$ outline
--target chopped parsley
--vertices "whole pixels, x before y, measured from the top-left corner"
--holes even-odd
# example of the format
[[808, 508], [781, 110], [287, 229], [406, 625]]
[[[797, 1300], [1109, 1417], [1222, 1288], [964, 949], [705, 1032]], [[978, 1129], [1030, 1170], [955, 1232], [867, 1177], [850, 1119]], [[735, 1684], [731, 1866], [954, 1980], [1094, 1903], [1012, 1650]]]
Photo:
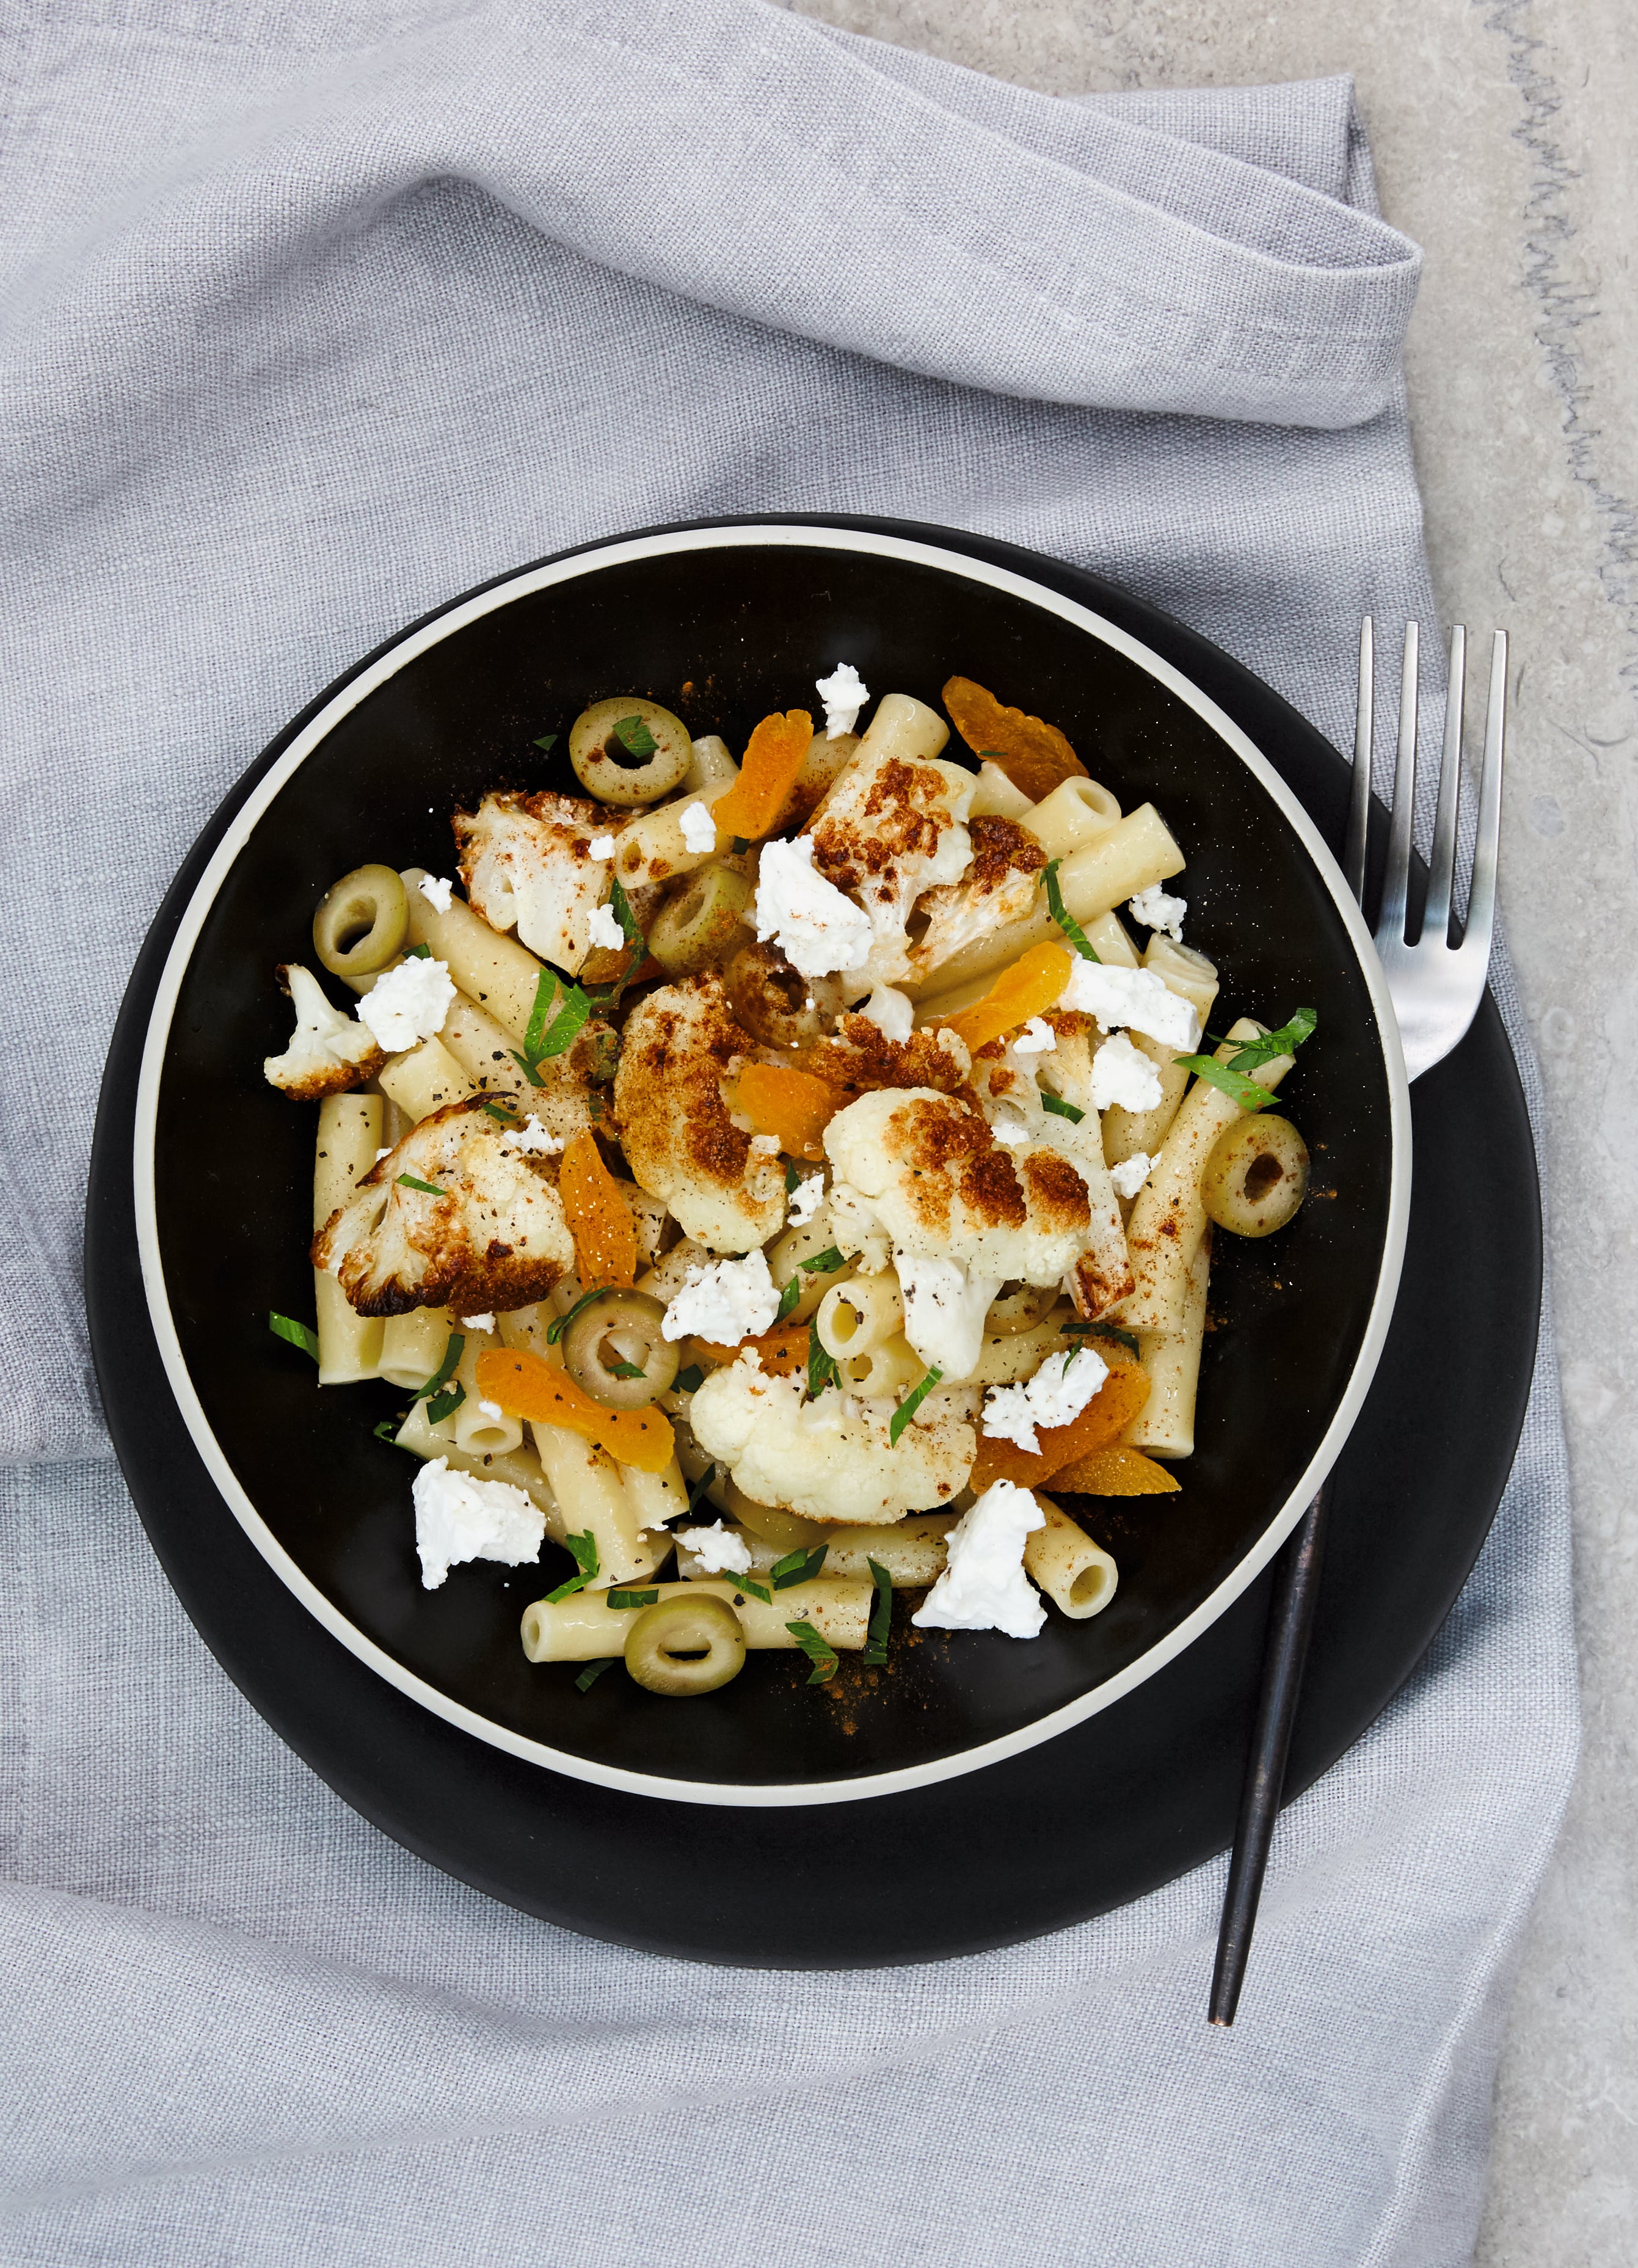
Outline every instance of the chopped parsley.
[[698, 1504], [707, 1494], [716, 1476], [717, 1467], [714, 1462], [707, 1466], [690, 1491], [687, 1505], [687, 1515], [692, 1517]]
[[704, 1373], [699, 1365], [691, 1365], [678, 1372], [674, 1380], [672, 1390], [679, 1392], [693, 1393], [703, 1383]]
[[408, 948], [406, 956], [408, 958], [431, 958], [430, 946], [423, 942]]
[[658, 1603], [658, 1589], [612, 1588], [606, 1594], [606, 1603], [611, 1609], [625, 1610], [649, 1607]]
[[643, 1367], [621, 1360], [607, 1366], [609, 1376], [623, 1379], [643, 1379], [647, 1375]]
[[810, 1622], [804, 1620], [788, 1623], [786, 1627], [813, 1666], [806, 1683], [810, 1685], [828, 1681], [834, 1675], [839, 1666], [839, 1656]]
[[640, 714], [634, 714], [615, 721], [613, 728], [613, 733], [629, 755], [642, 759], [650, 758], [657, 754], [658, 746], [646, 723]]
[[549, 733], [534, 738], [533, 745], [547, 754], [555, 747], [559, 737], [558, 733]]
[[397, 1446], [397, 1436], [404, 1421], [403, 1417], [381, 1421], [371, 1429], [374, 1436], [393, 1445]]
[[589, 1530], [582, 1534], [567, 1535], [563, 1540], [565, 1548], [575, 1560], [578, 1572], [547, 1594], [547, 1603], [556, 1603], [582, 1590], [597, 1577], [599, 1571], [599, 1553], [594, 1535]]
[[892, 1586], [890, 1572], [872, 1557], [867, 1559], [867, 1565], [877, 1592], [869, 1622], [868, 1642], [863, 1656], [866, 1663], [879, 1667], [886, 1662], [892, 1609]]
[[754, 1596], [764, 1603], [772, 1604], [772, 1594], [762, 1583], [738, 1571], [725, 1570], [720, 1571], [717, 1579], [730, 1583], [736, 1588]]
[[599, 1287], [583, 1294], [564, 1314], [555, 1318], [547, 1328], [546, 1336], [548, 1344], [557, 1344], [573, 1322], [584, 1310], [602, 1299], [606, 1287]]
[[442, 1188], [408, 1174], [400, 1174], [397, 1178], [397, 1185], [406, 1187], [419, 1192], [440, 1197], [451, 1193]]
[[435, 1424], [450, 1415], [466, 1398], [464, 1387], [452, 1376], [464, 1351], [466, 1334], [451, 1332], [447, 1339], [444, 1355], [436, 1372], [415, 1394], [414, 1400], [427, 1400], [429, 1418]]
[[1040, 878], [1046, 889], [1051, 916], [1076, 953], [1082, 957], [1092, 962], [1099, 962], [1100, 957], [1091, 946], [1081, 927], [1069, 913], [1064, 904], [1057, 878], [1061, 860], [1055, 858], [1047, 863]]
[[1244, 1045], [1225, 1064], [1208, 1055], [1178, 1056], [1172, 1060], [1227, 1094], [1248, 1112], [1264, 1109], [1274, 1099], [1274, 1092], [1245, 1074], [1282, 1056], [1293, 1053], [1311, 1036], [1317, 1027], [1317, 1012], [1301, 1007], [1282, 1027]]
[[574, 1680], [575, 1688], [584, 1694], [609, 1668], [623, 1657], [617, 1655], [598, 1659], [586, 1664]]
[[1120, 1344], [1135, 1357], [1141, 1353], [1139, 1340], [1134, 1333], [1112, 1323], [1098, 1322], [1089, 1322], [1073, 1316], [1061, 1327], [1067, 1336], [1096, 1336]]
[[839, 1248], [833, 1247], [811, 1258], [797, 1263], [796, 1271], [782, 1293], [775, 1321], [776, 1324], [786, 1318], [798, 1303], [804, 1289], [799, 1278], [804, 1272], [831, 1273], [845, 1264]]
[[814, 1399], [828, 1386], [841, 1387], [841, 1381], [840, 1370], [835, 1361], [825, 1349], [819, 1338], [816, 1322], [810, 1322], [807, 1373], [809, 1395]]
[[770, 1572], [772, 1582], [775, 1591], [815, 1579], [821, 1570], [829, 1549], [827, 1543], [810, 1550], [799, 1548], [775, 1563]]
[[486, 1102], [481, 1105], [482, 1111], [498, 1123], [513, 1126], [518, 1123], [516, 1112], [510, 1108], [493, 1102]]
[[275, 1312], [268, 1312], [268, 1327], [274, 1335], [304, 1351], [317, 1363], [320, 1359], [320, 1344], [316, 1332], [308, 1325]]
[[1047, 1113], [1063, 1117], [1073, 1123], [1080, 1123], [1086, 1116], [1083, 1109], [1050, 1093], [1041, 1092], [1040, 1098], [1043, 1108]]
[[785, 1188], [788, 1195], [794, 1195], [800, 1185], [802, 1178], [794, 1162], [787, 1162], [784, 1177]]
[[941, 1382], [942, 1373], [937, 1369], [930, 1369], [894, 1412], [889, 1426], [890, 1445], [896, 1446], [902, 1433], [928, 1395]]

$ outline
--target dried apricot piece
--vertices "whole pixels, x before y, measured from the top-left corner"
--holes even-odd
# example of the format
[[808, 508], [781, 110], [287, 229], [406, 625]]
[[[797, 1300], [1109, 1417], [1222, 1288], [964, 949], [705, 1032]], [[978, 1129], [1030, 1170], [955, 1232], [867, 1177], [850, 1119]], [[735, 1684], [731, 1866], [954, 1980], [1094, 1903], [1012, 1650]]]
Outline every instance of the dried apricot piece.
[[1137, 1450], [1123, 1445], [1113, 1445], [1098, 1450], [1057, 1472], [1053, 1484], [1059, 1491], [1111, 1497], [1123, 1497], [1179, 1491], [1181, 1484], [1164, 1466]]
[[778, 819], [803, 764], [813, 736], [811, 714], [794, 710], [781, 716], [777, 711], [760, 720], [752, 734], [739, 777], [729, 792], [710, 806], [720, 847], [735, 837], [752, 842], [766, 836]]
[[512, 1416], [570, 1431], [606, 1449], [618, 1462], [654, 1473], [665, 1471], [675, 1452], [674, 1434], [668, 1418], [652, 1406], [637, 1410], [615, 1411], [588, 1395], [562, 1368], [529, 1349], [490, 1348], [480, 1353], [475, 1367], [478, 1393]]
[[609, 1286], [629, 1289], [635, 1282], [637, 1255], [635, 1231], [629, 1206], [620, 1184], [606, 1166], [592, 1132], [584, 1129], [571, 1138], [562, 1155], [558, 1185], [567, 1222], [575, 1242], [578, 1278], [585, 1289]]
[[752, 1119], [758, 1132], [775, 1136], [783, 1152], [817, 1160], [823, 1156], [820, 1137], [840, 1106], [837, 1090], [822, 1079], [800, 1070], [752, 1062], [743, 1067], [734, 1098], [739, 1110]]
[[1087, 777], [1086, 768], [1059, 729], [1018, 709], [1005, 707], [985, 688], [963, 677], [954, 675], [943, 688], [943, 701], [959, 733], [974, 753], [995, 762], [1023, 793], [1037, 802], [1067, 778]]
[[944, 1021], [945, 1027], [955, 1031], [973, 1055], [990, 1042], [1052, 1008], [1067, 987], [1075, 964], [1067, 947], [1046, 941], [1031, 948], [1012, 967], [1003, 971], [982, 998]]
[[1151, 1391], [1149, 1375], [1136, 1358], [1122, 1348], [1100, 1344], [1096, 1350], [1109, 1365], [1109, 1376], [1078, 1416], [1064, 1425], [1038, 1431], [1039, 1453], [1031, 1454], [1010, 1440], [981, 1435], [968, 1485], [979, 1493], [1000, 1477], [1028, 1488], [1069, 1485], [1059, 1477], [1063, 1469], [1115, 1442], [1142, 1410]]
[[687, 1360], [697, 1361], [701, 1356], [719, 1366], [728, 1365], [747, 1351], [756, 1352], [764, 1373], [782, 1377], [806, 1369], [810, 1349], [810, 1326], [807, 1322], [779, 1325], [760, 1336], [747, 1339], [735, 1347], [692, 1337], [684, 1344]]

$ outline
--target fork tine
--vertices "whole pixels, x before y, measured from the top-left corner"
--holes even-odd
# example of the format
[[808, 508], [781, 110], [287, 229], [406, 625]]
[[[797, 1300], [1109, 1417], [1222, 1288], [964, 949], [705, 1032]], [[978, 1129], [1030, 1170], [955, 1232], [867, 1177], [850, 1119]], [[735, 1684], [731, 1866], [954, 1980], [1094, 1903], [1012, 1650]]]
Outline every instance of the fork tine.
[[1371, 616], [1363, 617], [1361, 629], [1354, 761], [1343, 865], [1345, 880], [1356, 902], [1363, 900], [1374, 734], [1374, 634]]
[[1414, 620], [1406, 624], [1400, 695], [1399, 726], [1392, 810], [1383, 897], [1377, 922], [1377, 934], [1385, 940], [1402, 944], [1405, 937], [1416, 767], [1417, 702], [1419, 678], [1419, 627]]
[[1463, 733], [1465, 659], [1465, 630], [1458, 624], [1451, 631], [1445, 725], [1428, 894], [1421, 931], [1421, 937], [1441, 944], [1447, 939], [1451, 900], [1458, 807]]
[[1495, 900], [1504, 753], [1508, 643], [1506, 631], [1495, 633], [1472, 887], [1461, 951], [1489, 959]]

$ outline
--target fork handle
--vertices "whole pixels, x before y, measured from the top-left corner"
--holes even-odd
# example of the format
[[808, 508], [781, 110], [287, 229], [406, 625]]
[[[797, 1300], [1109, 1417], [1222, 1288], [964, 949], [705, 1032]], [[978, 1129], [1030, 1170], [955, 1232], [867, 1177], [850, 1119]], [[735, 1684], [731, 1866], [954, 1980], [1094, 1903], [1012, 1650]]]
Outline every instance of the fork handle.
[[1293, 1730], [1318, 1591], [1330, 1492], [1329, 1479], [1320, 1488], [1283, 1552], [1269, 1614], [1258, 1715], [1244, 1784], [1221, 1921], [1209, 2007], [1209, 2022], [1224, 2029], [1233, 2024], [1243, 1984], [1273, 1833], [1281, 1805]]

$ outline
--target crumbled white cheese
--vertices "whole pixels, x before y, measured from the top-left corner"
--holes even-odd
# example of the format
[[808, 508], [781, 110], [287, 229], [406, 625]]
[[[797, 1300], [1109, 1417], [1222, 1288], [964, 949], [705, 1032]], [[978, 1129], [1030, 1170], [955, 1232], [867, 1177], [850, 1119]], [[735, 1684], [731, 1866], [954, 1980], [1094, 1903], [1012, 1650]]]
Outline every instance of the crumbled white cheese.
[[495, 1317], [492, 1312], [459, 1318], [464, 1329], [473, 1331], [491, 1333], [495, 1328]]
[[1025, 1055], [1055, 1051], [1057, 1043], [1055, 1033], [1043, 1017], [1036, 1016], [1030, 1019], [1011, 1043], [1014, 1053]]
[[1156, 971], [1088, 961], [1077, 956], [1067, 987], [1057, 1006], [1091, 1013], [1105, 1031], [1123, 1027], [1135, 1029], [1187, 1053], [1195, 1049], [1201, 1035], [1198, 1017], [1193, 1005], [1169, 989]]
[[778, 1155], [781, 1150], [781, 1145], [778, 1136], [771, 1134], [757, 1134], [751, 1138], [749, 1147], [752, 1152], [765, 1155]]
[[1098, 1048], [1091, 1059], [1091, 1097], [1093, 1108], [1101, 1111], [1114, 1106], [1138, 1112], [1156, 1108], [1162, 1099], [1162, 1087], [1157, 1067], [1122, 1033], [1116, 1033]]
[[592, 947], [619, 948], [624, 942], [624, 932], [612, 903], [601, 903], [592, 909], [589, 924], [589, 941]]
[[861, 710], [870, 698], [868, 689], [855, 666], [846, 662], [840, 664], [829, 676], [815, 681], [815, 688], [825, 705], [826, 738], [833, 740], [854, 730]]
[[440, 1587], [452, 1565], [481, 1557], [517, 1566], [537, 1558], [546, 1531], [545, 1516], [523, 1491], [503, 1482], [482, 1481], [450, 1468], [446, 1459], [441, 1457], [422, 1466], [413, 1484], [416, 1541], [424, 1588]]
[[891, 1041], [900, 1043], [908, 1040], [914, 1027], [914, 1006], [908, 996], [893, 987], [878, 983], [857, 1012], [870, 1020]]
[[1187, 900], [1166, 893], [1157, 881], [1134, 896], [1129, 902], [1129, 911], [1136, 921], [1169, 937], [1175, 942], [1181, 944], [1181, 924], [1187, 911]]
[[1156, 1162], [1155, 1159], [1140, 1150], [1111, 1169], [1110, 1178], [1116, 1195], [1122, 1198], [1133, 1198], [1147, 1181]]
[[709, 1526], [671, 1529], [670, 1533], [694, 1554], [705, 1573], [745, 1572], [752, 1566], [752, 1554], [742, 1535], [727, 1528], [720, 1520]]
[[684, 844], [689, 852], [696, 855], [710, 853], [716, 847], [716, 826], [709, 808], [702, 800], [695, 799], [687, 806], [680, 815], [679, 825]]
[[973, 1630], [995, 1629], [1018, 1638], [1034, 1638], [1046, 1621], [1046, 1609], [1024, 1571], [1023, 1556], [1026, 1535], [1045, 1525], [1045, 1515], [1030, 1492], [1004, 1479], [995, 1482], [949, 1530], [946, 1565], [913, 1620], [920, 1627]]
[[390, 1145], [378, 1149], [374, 1162], [378, 1163], [391, 1154]]
[[1031, 1130], [1025, 1121], [1009, 1114], [997, 1116], [992, 1123], [991, 1131], [997, 1141], [1010, 1146], [1018, 1146], [1032, 1139]]
[[588, 846], [588, 855], [592, 860], [606, 861], [613, 858], [615, 849], [615, 837], [612, 833], [605, 832], [591, 838]]
[[804, 1226], [811, 1220], [823, 1200], [824, 1191], [824, 1175], [820, 1173], [801, 1179], [789, 1198], [787, 1217], [789, 1224]]
[[499, 1404], [481, 1397], [478, 1403], [478, 1408], [481, 1414], [490, 1420], [498, 1422], [503, 1418], [505, 1414]]
[[452, 900], [453, 884], [449, 879], [424, 875], [418, 880], [419, 892], [432, 906], [437, 912], [443, 914], [449, 910]]
[[813, 870], [814, 843], [810, 836], [799, 836], [790, 840], [768, 842], [761, 855], [755, 904], [758, 941], [775, 940], [796, 968], [809, 980], [863, 962], [870, 949], [872, 934], [870, 920], [863, 909]]
[[522, 1153], [550, 1156], [560, 1153], [565, 1146], [562, 1138], [555, 1135], [541, 1123], [537, 1115], [531, 1113], [525, 1124], [518, 1128], [503, 1128], [500, 1136], [503, 1144]]
[[356, 1014], [381, 1047], [393, 1053], [407, 1049], [439, 1032], [455, 997], [455, 988], [445, 963], [430, 957], [411, 957], [385, 972], [359, 1002]]
[[905, 1305], [905, 1336], [919, 1359], [946, 1379], [959, 1380], [969, 1375], [976, 1365], [982, 1343], [984, 1318], [1002, 1280], [999, 1277], [976, 1276], [970, 1278], [959, 1263], [947, 1256], [918, 1257], [900, 1248], [893, 1256]]
[[674, 1342], [692, 1333], [718, 1344], [733, 1345], [770, 1329], [776, 1316], [781, 1294], [771, 1280], [764, 1252], [757, 1248], [742, 1258], [726, 1258], [704, 1268], [694, 1264], [687, 1271], [683, 1285], [667, 1307], [661, 1327], [665, 1339]]
[[1109, 1376], [1106, 1363], [1091, 1348], [1083, 1347], [1065, 1353], [1048, 1355], [1033, 1377], [1025, 1382], [991, 1388], [986, 1397], [981, 1430], [987, 1437], [1008, 1440], [1030, 1454], [1039, 1454], [1038, 1426], [1050, 1429], [1067, 1425], [1078, 1416]]

